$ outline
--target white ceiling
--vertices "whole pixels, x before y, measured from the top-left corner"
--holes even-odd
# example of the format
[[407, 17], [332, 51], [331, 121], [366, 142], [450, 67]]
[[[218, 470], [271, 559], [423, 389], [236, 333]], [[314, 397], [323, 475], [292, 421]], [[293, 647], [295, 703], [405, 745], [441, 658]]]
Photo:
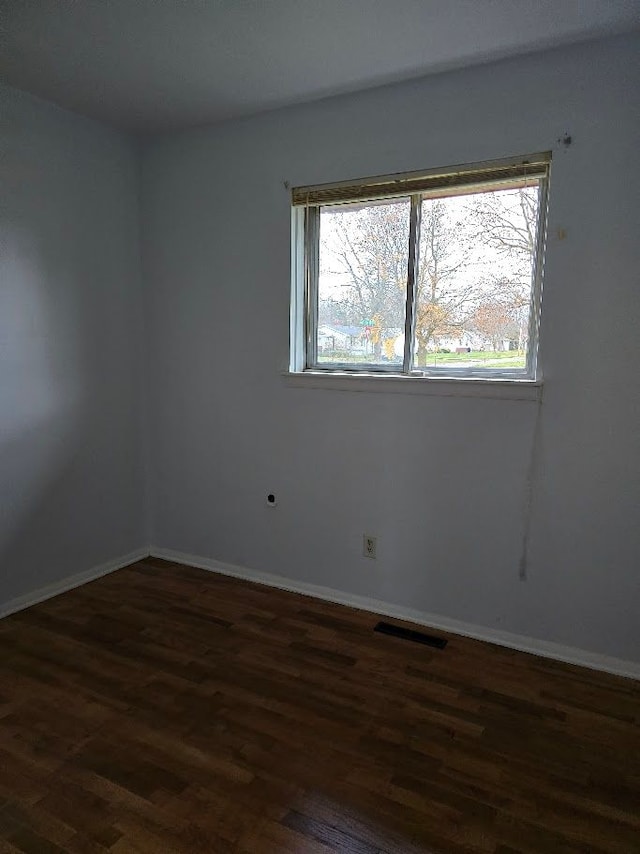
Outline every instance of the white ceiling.
[[147, 131], [211, 122], [466, 65], [619, 32], [640, 27], [640, 0], [0, 0], [0, 75], [8, 83], [66, 107], [132, 130]]

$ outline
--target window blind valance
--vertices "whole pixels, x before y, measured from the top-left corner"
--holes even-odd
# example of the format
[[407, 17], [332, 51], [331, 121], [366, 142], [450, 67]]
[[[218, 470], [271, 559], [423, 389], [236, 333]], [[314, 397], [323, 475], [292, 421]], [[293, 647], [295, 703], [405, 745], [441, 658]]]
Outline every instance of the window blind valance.
[[297, 206], [313, 206], [335, 204], [417, 194], [450, 195], [489, 185], [494, 189], [496, 184], [502, 182], [511, 187], [535, 185], [538, 180], [547, 177], [551, 160], [551, 151], [510, 160], [485, 162], [425, 171], [374, 177], [359, 180], [292, 188], [292, 205]]

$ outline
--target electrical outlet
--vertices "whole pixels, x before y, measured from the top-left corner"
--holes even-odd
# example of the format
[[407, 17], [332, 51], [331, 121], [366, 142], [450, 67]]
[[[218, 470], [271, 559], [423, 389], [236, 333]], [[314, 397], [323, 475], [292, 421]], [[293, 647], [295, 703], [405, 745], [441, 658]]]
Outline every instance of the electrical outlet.
[[364, 534], [363, 537], [363, 556], [372, 559], [376, 559], [377, 540], [376, 537], [370, 535]]

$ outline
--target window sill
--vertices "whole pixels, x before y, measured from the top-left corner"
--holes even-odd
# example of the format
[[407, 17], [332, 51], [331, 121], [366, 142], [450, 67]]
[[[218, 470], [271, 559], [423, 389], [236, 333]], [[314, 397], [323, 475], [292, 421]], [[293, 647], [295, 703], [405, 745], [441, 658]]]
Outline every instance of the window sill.
[[423, 377], [406, 376], [397, 374], [353, 374], [346, 372], [305, 371], [303, 372], [282, 372], [283, 380], [287, 386], [295, 388], [311, 388], [338, 391], [363, 392], [378, 392], [408, 394], [517, 400], [538, 402], [542, 397], [542, 380], [489, 379], [472, 377], [457, 378]]

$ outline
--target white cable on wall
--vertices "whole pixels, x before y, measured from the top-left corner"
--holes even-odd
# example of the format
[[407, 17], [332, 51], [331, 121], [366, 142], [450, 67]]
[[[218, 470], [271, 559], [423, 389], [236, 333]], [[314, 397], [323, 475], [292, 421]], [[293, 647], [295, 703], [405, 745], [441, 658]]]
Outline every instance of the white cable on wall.
[[540, 452], [542, 415], [543, 386], [540, 390], [540, 395], [536, 404], [536, 413], [529, 460], [525, 480], [523, 507], [522, 542], [519, 564], [519, 578], [523, 581], [527, 580], [528, 559], [535, 479], [538, 468], [538, 460]]

